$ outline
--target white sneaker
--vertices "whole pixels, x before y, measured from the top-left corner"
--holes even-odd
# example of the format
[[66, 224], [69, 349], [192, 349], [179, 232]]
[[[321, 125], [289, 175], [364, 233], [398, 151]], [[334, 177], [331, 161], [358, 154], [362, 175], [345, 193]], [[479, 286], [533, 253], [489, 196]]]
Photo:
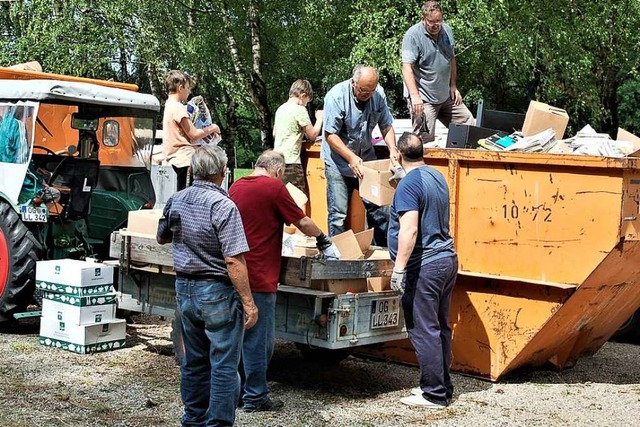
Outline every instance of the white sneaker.
[[421, 388], [419, 387], [415, 387], [410, 390], [411, 394], [417, 396], [422, 396], [423, 394], [423, 392]]
[[406, 405], [420, 407], [428, 409], [445, 409], [447, 406], [437, 404], [432, 402], [425, 399], [421, 396], [412, 395], [407, 397], [400, 399], [400, 402]]

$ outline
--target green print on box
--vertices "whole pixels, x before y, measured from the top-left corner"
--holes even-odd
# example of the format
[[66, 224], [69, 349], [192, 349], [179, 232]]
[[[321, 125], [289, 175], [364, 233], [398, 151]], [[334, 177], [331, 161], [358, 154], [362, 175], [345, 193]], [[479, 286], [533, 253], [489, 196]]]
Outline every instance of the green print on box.
[[107, 284], [87, 286], [78, 286], [68, 285], [44, 281], [36, 281], [36, 287], [45, 291], [59, 293], [63, 293], [68, 295], [85, 296], [93, 296], [102, 295], [114, 292], [114, 288], [112, 284]]
[[78, 296], [49, 292], [43, 292], [43, 298], [45, 299], [54, 301], [73, 306], [80, 307], [94, 306], [112, 304], [116, 303], [116, 294], [112, 293], [94, 296]]
[[87, 354], [101, 352], [123, 348], [125, 345], [125, 339], [116, 340], [93, 344], [88, 344], [84, 345], [72, 343], [56, 339], [39, 336], [39, 344], [46, 346], [63, 349], [72, 352], [80, 354]]

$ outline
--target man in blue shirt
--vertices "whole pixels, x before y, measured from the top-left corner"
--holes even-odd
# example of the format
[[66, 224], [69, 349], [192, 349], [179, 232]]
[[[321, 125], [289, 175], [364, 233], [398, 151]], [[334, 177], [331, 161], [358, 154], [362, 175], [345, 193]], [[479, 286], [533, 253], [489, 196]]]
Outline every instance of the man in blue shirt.
[[[383, 88], [378, 85], [378, 75], [376, 69], [359, 65], [355, 67], [352, 78], [337, 84], [327, 94], [324, 101], [323, 136], [321, 156], [325, 163], [325, 174], [327, 181], [328, 223], [329, 235], [333, 236], [345, 231], [345, 221], [350, 197], [354, 190], [358, 188], [358, 179], [362, 177], [361, 165], [363, 161], [375, 160], [376, 156], [372, 143], [372, 132], [377, 124], [390, 151], [391, 158], [395, 159], [397, 154], [395, 133], [392, 126], [393, 120], [387, 104]], [[386, 241], [387, 209], [378, 207], [363, 199], [367, 214], [368, 224], [374, 228], [374, 238], [377, 245], [384, 245]]]
[[450, 123], [474, 125], [475, 121], [471, 113], [462, 101], [462, 97], [457, 87], [457, 65], [455, 55], [455, 40], [450, 26], [443, 22], [442, 8], [437, 1], [426, 1], [422, 8], [422, 20], [408, 29], [404, 36], [402, 46], [402, 71], [409, 108], [415, 133], [419, 135], [423, 143], [434, 141], [436, 119], [440, 119], [447, 128]]
[[449, 231], [449, 193], [446, 181], [440, 172], [423, 163], [423, 145], [419, 137], [410, 133], [404, 133], [398, 141], [399, 161], [406, 174], [397, 187], [390, 210], [388, 238], [390, 255], [395, 264], [391, 279], [391, 289], [403, 292], [402, 301], [408, 335], [415, 349], [420, 369], [420, 388], [412, 389], [412, 395], [400, 400], [404, 404], [434, 409], [445, 408], [454, 393], [449, 371], [451, 360], [451, 328], [449, 322], [449, 312], [452, 293], [457, 274], [458, 260]]
[[244, 255], [249, 249], [238, 209], [220, 186], [225, 176], [227, 159], [225, 152], [217, 146], [203, 146], [196, 149], [191, 159], [191, 166], [195, 180], [192, 186], [170, 196], [158, 225], [157, 242], [163, 244], [171, 242], [176, 276], [176, 316], [184, 342], [184, 356], [181, 361], [181, 395], [184, 405], [183, 425], [233, 426], [240, 390], [238, 370], [245, 328], [250, 329], [258, 320], [258, 311], [252, 298]]

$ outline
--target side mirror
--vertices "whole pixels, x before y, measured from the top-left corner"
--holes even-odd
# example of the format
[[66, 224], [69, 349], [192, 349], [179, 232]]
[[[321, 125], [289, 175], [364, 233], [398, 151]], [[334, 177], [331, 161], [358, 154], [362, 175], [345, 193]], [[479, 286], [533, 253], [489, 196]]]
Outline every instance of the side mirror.
[[114, 147], [118, 145], [119, 141], [119, 123], [115, 120], [106, 120], [103, 125], [103, 129], [102, 136], [104, 146], [109, 147]]
[[84, 116], [78, 113], [73, 113], [71, 119], [71, 128], [79, 130], [96, 131], [98, 127], [99, 119], [95, 117], [88, 116]]

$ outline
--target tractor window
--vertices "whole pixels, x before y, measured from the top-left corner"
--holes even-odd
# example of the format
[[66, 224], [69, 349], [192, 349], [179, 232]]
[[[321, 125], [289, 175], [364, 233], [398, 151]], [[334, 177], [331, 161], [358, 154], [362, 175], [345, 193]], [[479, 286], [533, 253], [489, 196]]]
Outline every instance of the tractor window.
[[31, 140], [30, 136], [33, 126], [33, 119], [35, 116], [35, 107], [26, 105], [20, 105], [4, 103], [0, 103], [0, 162], [19, 164], [24, 164], [28, 162], [31, 145]]

